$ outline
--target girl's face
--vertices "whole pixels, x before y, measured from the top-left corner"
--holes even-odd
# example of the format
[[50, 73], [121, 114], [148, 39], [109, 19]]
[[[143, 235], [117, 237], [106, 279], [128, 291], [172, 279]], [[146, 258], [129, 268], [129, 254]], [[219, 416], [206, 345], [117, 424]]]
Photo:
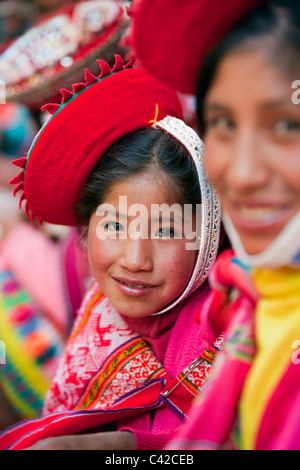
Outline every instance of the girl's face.
[[267, 50], [242, 52], [237, 52], [227, 56], [221, 63], [206, 98], [204, 118], [207, 126], [205, 139], [206, 151], [206, 165], [208, 176], [218, 191], [223, 206], [229, 215], [238, 233], [245, 250], [251, 255], [260, 253], [269, 245], [282, 230], [290, 219], [300, 210], [300, 107], [292, 103], [292, 83], [297, 77], [290, 79], [268, 59]]
[[[151, 209], [154, 204], [167, 204], [166, 208], [176, 203], [174, 193], [165, 178], [153, 172], [131, 177], [112, 186], [102, 206], [109, 204], [109, 211], [103, 212], [97, 210], [91, 217], [88, 234], [88, 256], [93, 275], [100, 288], [106, 295], [119, 312], [127, 316], [139, 318], [146, 317], [160, 310], [179, 296], [187, 285], [193, 270], [197, 252], [196, 250], [186, 250], [186, 240], [184, 230], [181, 238], [176, 238], [176, 234], [181, 232], [183, 221], [178, 214], [170, 217], [151, 217]], [[126, 197], [126, 205], [122, 204]], [[123, 201], [120, 205], [120, 196]]]

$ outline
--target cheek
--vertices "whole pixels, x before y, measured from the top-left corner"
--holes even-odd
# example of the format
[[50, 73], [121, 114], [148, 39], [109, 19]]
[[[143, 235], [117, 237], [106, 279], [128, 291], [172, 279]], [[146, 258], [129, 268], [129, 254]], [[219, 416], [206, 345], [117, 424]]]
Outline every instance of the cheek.
[[[300, 144], [297, 149], [293, 153], [290, 157], [287, 151], [280, 161], [280, 168], [279, 173], [283, 179], [284, 178], [287, 186], [289, 186], [292, 191], [298, 195], [300, 205], [300, 183], [299, 185], [300, 177]], [[286, 163], [289, 162], [289, 164]]]
[[183, 245], [174, 247], [171, 251], [165, 250], [164, 255], [160, 259], [161, 267], [164, 271], [167, 278], [171, 280], [171, 284], [175, 287], [175, 286], [185, 287], [185, 286], [191, 275], [194, 267], [197, 252], [185, 249], [185, 241]]
[[226, 154], [224, 150], [224, 146], [218, 144], [212, 138], [208, 138], [205, 142], [205, 167], [206, 173], [209, 179], [218, 191], [224, 179], [224, 173], [226, 170]]
[[90, 266], [92, 273], [96, 279], [100, 276], [105, 273], [113, 261], [113, 253], [111, 247], [108, 246], [108, 240], [100, 240], [96, 237], [91, 236], [88, 240], [88, 257]]

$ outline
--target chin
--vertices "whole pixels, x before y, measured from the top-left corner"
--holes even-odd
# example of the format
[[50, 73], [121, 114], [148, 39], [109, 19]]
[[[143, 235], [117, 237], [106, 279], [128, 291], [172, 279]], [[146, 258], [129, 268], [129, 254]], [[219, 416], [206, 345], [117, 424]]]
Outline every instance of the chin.
[[265, 251], [271, 244], [274, 240], [275, 239], [261, 240], [252, 240], [252, 241], [248, 239], [246, 240], [241, 239], [241, 242], [246, 253], [251, 256], [258, 255]]
[[134, 318], [139, 319], [146, 318], [152, 315], [153, 315], [154, 312], [140, 311], [141, 310], [134, 311], [133, 309], [123, 308], [125, 309], [120, 308], [120, 309], [116, 306], [117, 309], [120, 314], [126, 317], [130, 318]]

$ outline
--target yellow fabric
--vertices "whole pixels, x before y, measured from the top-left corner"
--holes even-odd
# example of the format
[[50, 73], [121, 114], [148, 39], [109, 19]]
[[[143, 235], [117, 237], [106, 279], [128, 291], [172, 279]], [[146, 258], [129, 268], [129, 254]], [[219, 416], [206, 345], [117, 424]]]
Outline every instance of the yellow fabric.
[[300, 339], [300, 272], [286, 267], [275, 271], [257, 270], [253, 274], [255, 283], [262, 297], [256, 306], [255, 330], [257, 349], [257, 354], [245, 384], [240, 403], [240, 417], [242, 445], [244, 449], [254, 449], [257, 435], [262, 417], [271, 396], [281, 378], [291, 361], [293, 351], [292, 346], [293, 342]]

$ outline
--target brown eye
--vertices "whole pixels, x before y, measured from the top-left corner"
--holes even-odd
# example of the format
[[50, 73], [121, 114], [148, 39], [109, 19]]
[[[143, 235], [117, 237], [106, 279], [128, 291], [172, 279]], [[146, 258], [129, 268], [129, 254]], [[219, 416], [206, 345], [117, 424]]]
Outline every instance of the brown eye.
[[275, 131], [280, 135], [284, 135], [288, 133], [300, 131], [300, 123], [298, 122], [294, 119], [289, 118], [285, 118], [283, 119], [277, 120], [274, 127], [275, 127]]
[[213, 128], [220, 131], [230, 131], [234, 129], [234, 125], [233, 120], [229, 118], [224, 116], [221, 116], [213, 118], [207, 120], [207, 128]]
[[124, 230], [123, 226], [119, 223], [115, 222], [109, 222], [105, 224], [105, 230], [112, 232], [123, 232]]
[[175, 234], [175, 231], [173, 229], [169, 228], [163, 228], [158, 230], [158, 236], [159, 238], [168, 239], [174, 238]]

